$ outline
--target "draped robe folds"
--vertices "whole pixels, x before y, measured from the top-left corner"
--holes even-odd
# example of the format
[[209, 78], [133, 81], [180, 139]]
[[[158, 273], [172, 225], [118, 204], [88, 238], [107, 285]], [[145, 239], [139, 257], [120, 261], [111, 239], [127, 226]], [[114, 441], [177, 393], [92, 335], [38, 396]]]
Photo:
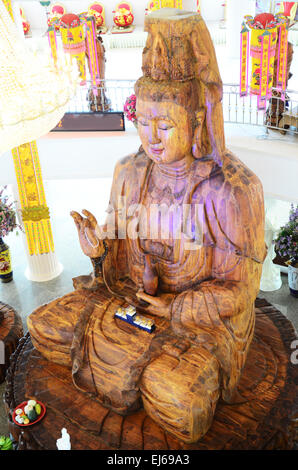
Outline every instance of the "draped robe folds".
[[[183, 202], [197, 208], [200, 235], [183, 233], [181, 239], [173, 241], [168, 257], [156, 251], [155, 242], [144, 244], [140, 238], [123, 237], [125, 227], [140, 220], [140, 204], [146, 205], [148, 198], [148, 185], [155, 165], [140, 148], [138, 153], [122, 159], [115, 167], [110, 200], [110, 218], [116, 213], [116, 233], [114, 239], [106, 239], [109, 251], [103, 265], [103, 283], [98, 286], [102, 296], [102, 303], [97, 298], [93, 306], [83, 305], [76, 311], [70, 306], [68, 319], [63, 318], [59, 332], [58, 307], [36, 310], [29, 318], [28, 324], [34, 345], [49, 359], [53, 361], [53, 350], [57, 351], [56, 362], [72, 367], [74, 383], [83, 390], [97, 395], [104, 404], [123, 414], [137, 408], [142, 397], [145, 408], [157, 422], [166, 422], [165, 413], [155, 411], [161, 403], [157, 382], [166, 381], [166, 385], [175, 396], [175, 384], [171, 387], [171, 378], [179, 381], [179, 373], [187, 386], [208, 402], [205, 429], [200, 433], [196, 430], [189, 441], [205, 433], [212, 421], [215, 406], [220, 394], [225, 401], [232, 401], [254, 332], [254, 302], [258, 292], [263, 261], [266, 253], [264, 241], [264, 207], [262, 186], [257, 177], [238, 159], [226, 150], [222, 168], [210, 158], [195, 159], [189, 171]], [[139, 307], [141, 313], [155, 319], [157, 328], [155, 333], [151, 335], [129, 326], [129, 330], [124, 330], [121, 324], [115, 327], [114, 313], [116, 308], [124, 304], [127, 293], [135, 293], [143, 284], [145, 245], [154, 261], [159, 278], [159, 291], [171, 295], [170, 319], [155, 317]], [[123, 200], [128, 211], [126, 218], [121, 217]], [[165, 354], [173, 358], [168, 362], [162, 360]], [[66, 295], [59, 308], [67, 305]], [[174, 400], [185, 399], [176, 395], [172, 404], [174, 410]], [[202, 410], [202, 402], [195, 405]], [[193, 425], [182, 422], [185, 427]], [[81, 332], [81, 336], [76, 335], [77, 330]], [[193, 218], [193, 210], [188, 217]]]

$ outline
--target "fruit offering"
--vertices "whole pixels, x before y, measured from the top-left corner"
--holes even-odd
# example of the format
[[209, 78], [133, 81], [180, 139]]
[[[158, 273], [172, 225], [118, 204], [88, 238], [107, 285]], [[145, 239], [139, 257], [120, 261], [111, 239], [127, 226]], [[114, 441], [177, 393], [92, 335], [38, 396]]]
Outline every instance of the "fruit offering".
[[41, 404], [37, 402], [35, 401], [37, 400], [27, 400], [29, 401], [23, 403], [16, 408], [14, 414], [14, 420], [17, 424], [22, 425], [27, 425], [32, 424], [38, 420], [42, 417], [41, 415], [44, 410], [45, 413], [45, 408], [43, 409]]

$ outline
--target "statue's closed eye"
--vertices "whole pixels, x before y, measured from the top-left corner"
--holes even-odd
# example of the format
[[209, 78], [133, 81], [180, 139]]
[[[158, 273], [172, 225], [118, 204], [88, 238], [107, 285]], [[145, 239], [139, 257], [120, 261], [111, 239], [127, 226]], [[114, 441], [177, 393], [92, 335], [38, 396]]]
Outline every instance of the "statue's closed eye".
[[138, 118], [138, 123], [142, 125], [143, 126], [148, 126], [149, 125], [147, 121], [141, 118]]
[[174, 127], [172, 123], [167, 121], [159, 121], [158, 124], [158, 128], [161, 130], [168, 130]]

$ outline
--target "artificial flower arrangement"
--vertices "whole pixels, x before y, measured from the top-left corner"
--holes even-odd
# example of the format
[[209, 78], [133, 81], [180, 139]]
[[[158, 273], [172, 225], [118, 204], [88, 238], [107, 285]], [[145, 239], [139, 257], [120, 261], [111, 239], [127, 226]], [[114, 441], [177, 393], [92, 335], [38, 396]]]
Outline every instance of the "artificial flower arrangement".
[[1, 238], [7, 235], [11, 232], [16, 228], [18, 228], [22, 230], [20, 225], [16, 222], [16, 213], [12, 202], [9, 204], [8, 197], [3, 195], [5, 191], [6, 187], [5, 187], [0, 190], [0, 238]]
[[275, 241], [275, 250], [282, 258], [287, 259], [289, 264], [290, 262], [293, 267], [298, 267], [298, 204], [295, 209], [292, 203], [290, 212], [289, 221], [281, 228]]
[[127, 98], [125, 103], [124, 106], [124, 111], [125, 115], [128, 120], [132, 121], [136, 128], [137, 127], [136, 108], [136, 96], [134, 93]]

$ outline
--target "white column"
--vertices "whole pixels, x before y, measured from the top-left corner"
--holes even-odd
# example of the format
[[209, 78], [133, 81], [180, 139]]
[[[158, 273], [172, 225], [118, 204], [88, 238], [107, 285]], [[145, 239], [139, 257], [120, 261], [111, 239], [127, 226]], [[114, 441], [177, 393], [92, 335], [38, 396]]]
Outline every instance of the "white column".
[[[55, 252], [51, 252], [43, 254], [30, 255], [28, 248], [27, 241], [25, 233], [22, 233], [22, 238], [26, 255], [28, 265], [25, 271], [25, 275], [30, 281], [41, 282], [45, 282], [55, 278], [59, 276], [63, 270], [63, 266], [58, 260]], [[17, 210], [19, 222], [22, 226], [21, 213], [21, 205], [19, 199], [18, 188], [16, 184], [13, 184], [12, 187], [14, 199], [17, 205]]]
[[245, 15], [250, 15], [255, 16], [255, 0], [227, 0], [227, 32], [226, 30], [227, 38], [227, 49], [229, 57], [235, 59], [240, 58], [240, 37], [241, 25], [243, 21]]

